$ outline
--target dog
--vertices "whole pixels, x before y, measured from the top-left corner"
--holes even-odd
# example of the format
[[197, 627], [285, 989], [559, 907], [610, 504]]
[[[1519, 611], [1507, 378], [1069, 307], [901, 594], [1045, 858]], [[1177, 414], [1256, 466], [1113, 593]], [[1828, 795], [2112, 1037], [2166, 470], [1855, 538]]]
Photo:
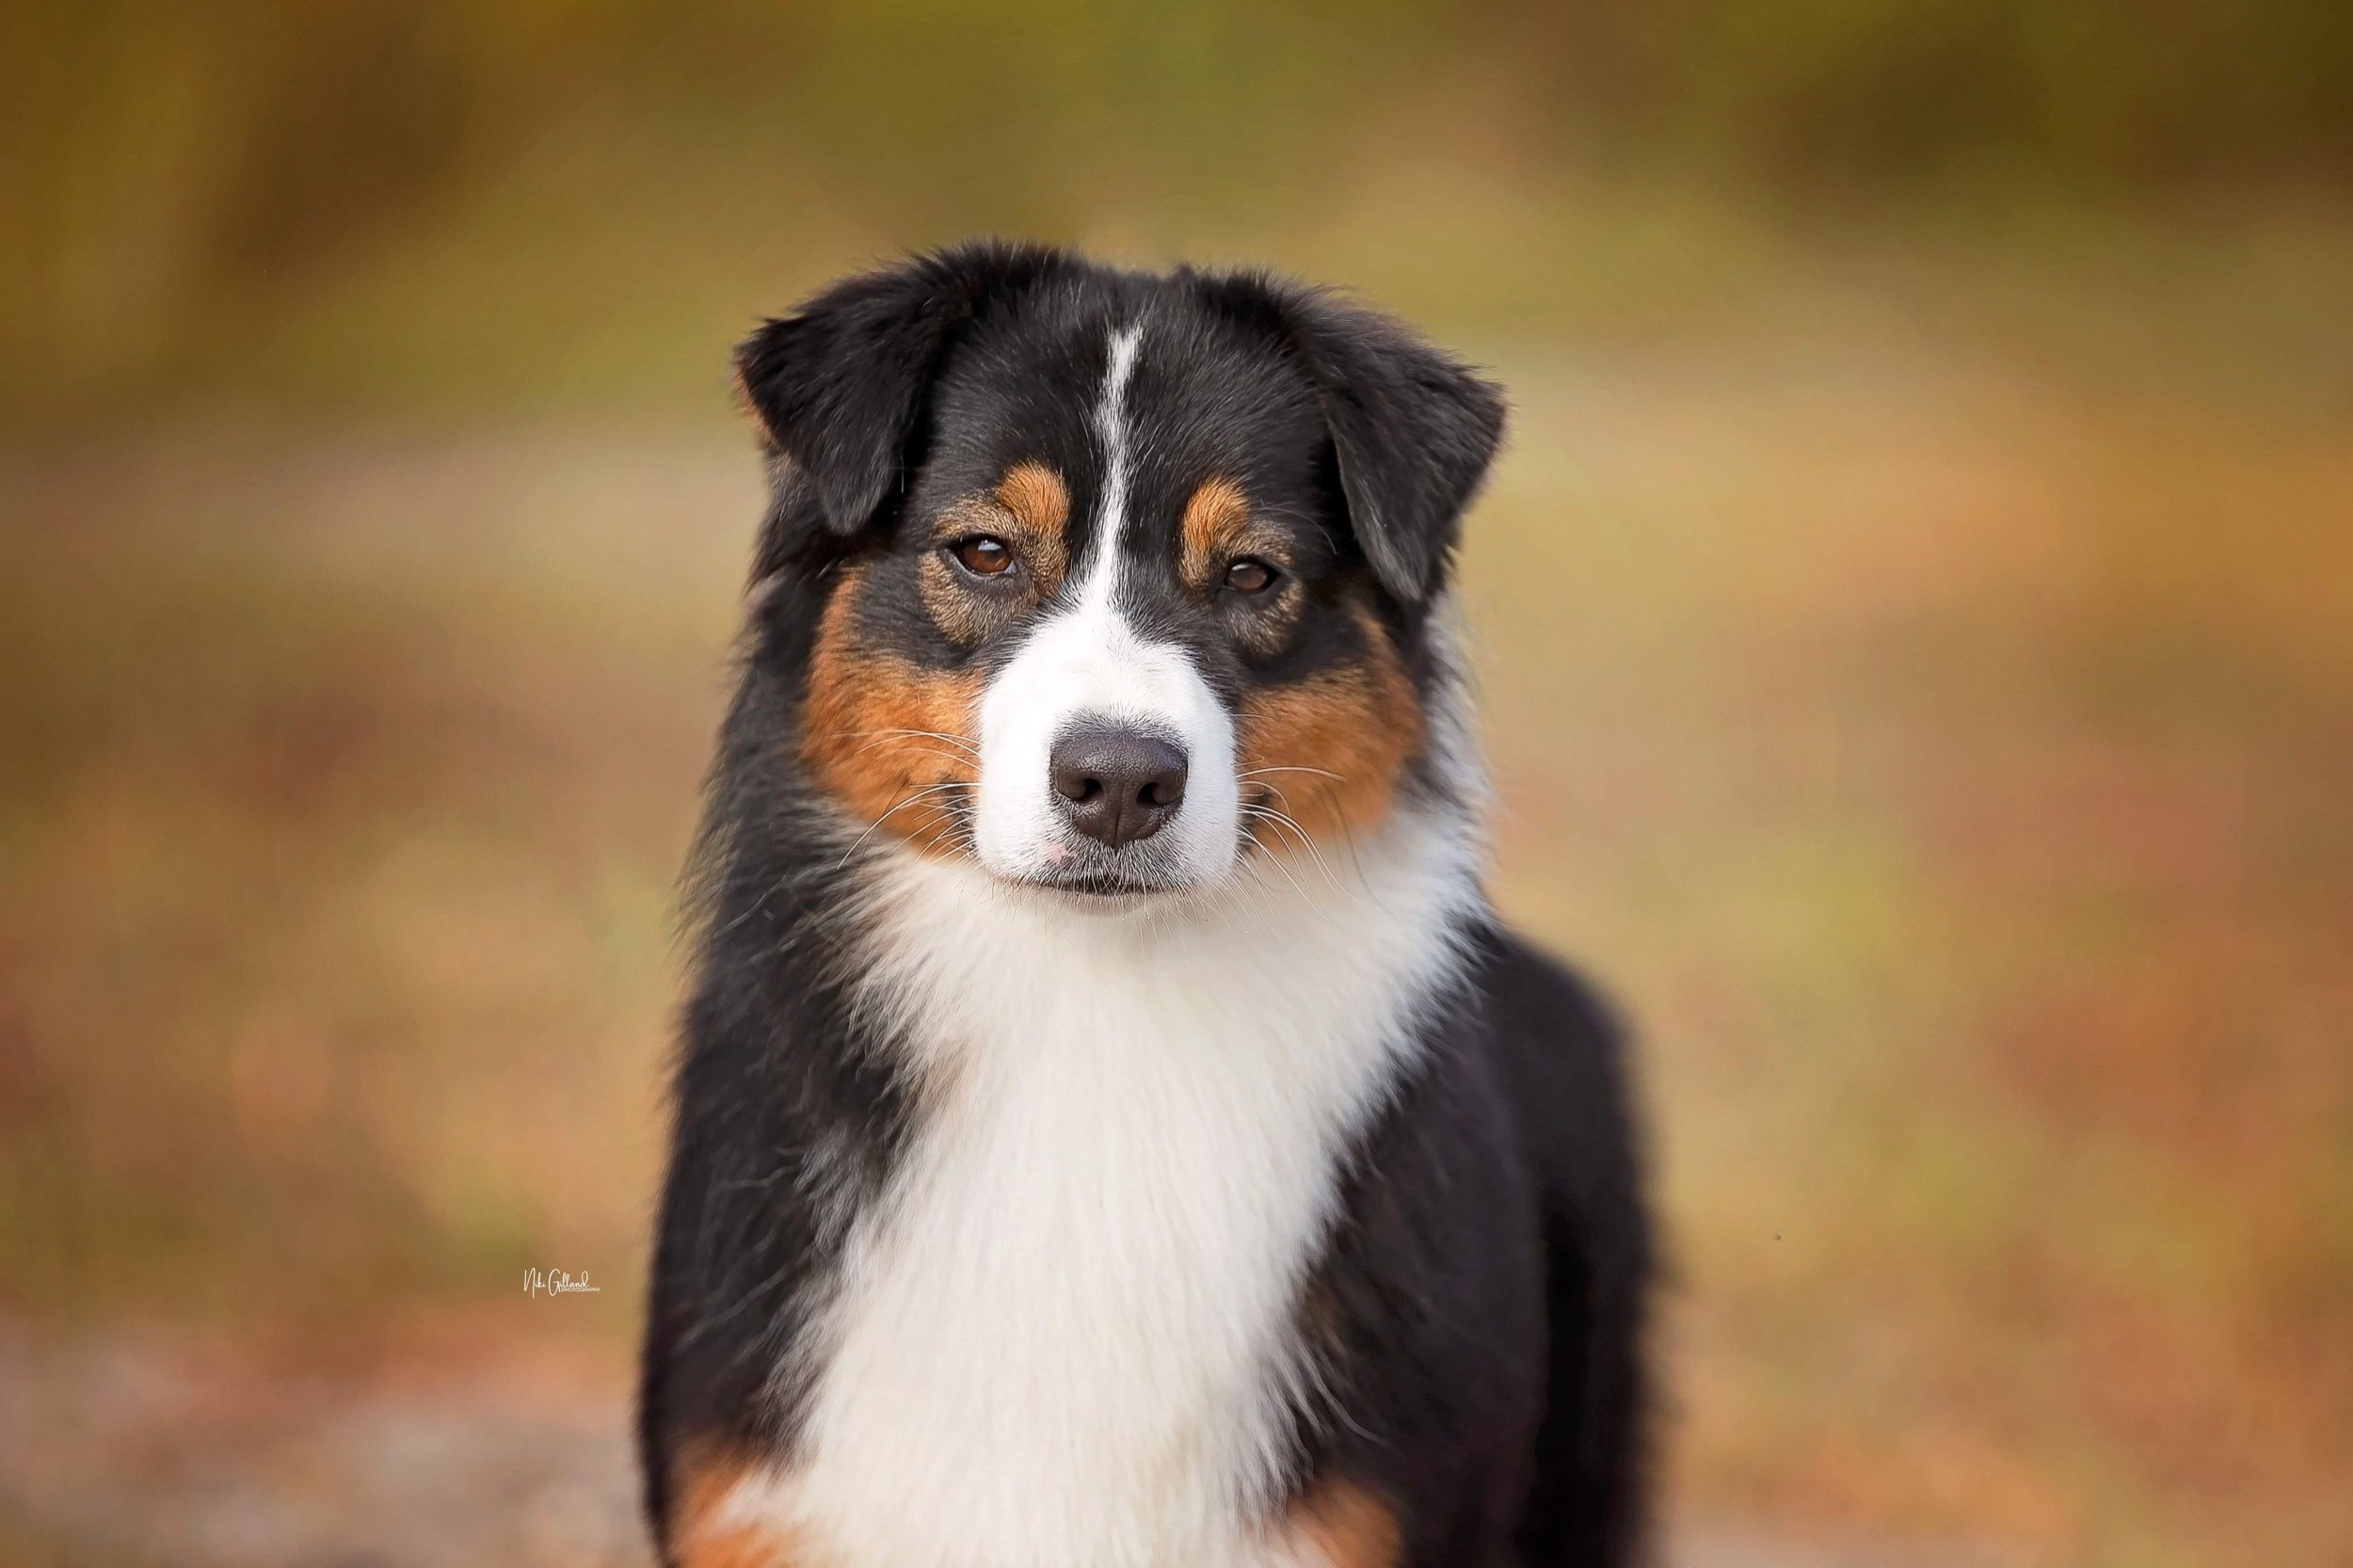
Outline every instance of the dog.
[[1119, 271], [1062, 249], [981, 242], [841, 280], [752, 335], [734, 362], [770, 476], [741, 654], [690, 875], [696, 962], [681, 1030], [639, 1389], [639, 1450], [650, 1528], [669, 1568], [1527, 1568], [1629, 1562], [1643, 1539], [1647, 1389], [1642, 1340], [1653, 1244], [1621, 1032], [1592, 988], [1502, 928], [1481, 889], [1483, 784], [1449, 584], [1463, 517], [1503, 436], [1501, 392], [1384, 315], [1257, 271]]

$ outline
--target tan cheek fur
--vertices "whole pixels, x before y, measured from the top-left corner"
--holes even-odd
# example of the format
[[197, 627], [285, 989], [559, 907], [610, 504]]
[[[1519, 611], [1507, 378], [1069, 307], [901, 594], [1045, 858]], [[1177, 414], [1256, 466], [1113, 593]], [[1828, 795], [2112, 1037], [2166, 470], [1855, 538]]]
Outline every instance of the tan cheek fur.
[[861, 825], [872, 824], [926, 850], [945, 851], [954, 825], [946, 791], [918, 798], [918, 792], [943, 784], [973, 784], [977, 776], [977, 744], [972, 735], [980, 686], [977, 674], [925, 670], [891, 653], [857, 646], [852, 625], [860, 570], [853, 567], [836, 589], [821, 625], [812, 653], [802, 728], [802, 757], [816, 778]]
[[[1262, 792], [1268, 804], [1290, 818], [1314, 840], [1336, 840], [1378, 822], [1389, 808], [1399, 774], [1422, 746], [1424, 728], [1419, 705], [1405, 668], [1369, 611], [1360, 606], [1356, 613], [1368, 648], [1363, 661], [1342, 669], [1321, 672], [1296, 683], [1253, 692], [1243, 699], [1240, 721], [1240, 762], [1246, 797]], [[1273, 825], [1257, 835], [1270, 850], [1289, 848], [1283, 828]]]

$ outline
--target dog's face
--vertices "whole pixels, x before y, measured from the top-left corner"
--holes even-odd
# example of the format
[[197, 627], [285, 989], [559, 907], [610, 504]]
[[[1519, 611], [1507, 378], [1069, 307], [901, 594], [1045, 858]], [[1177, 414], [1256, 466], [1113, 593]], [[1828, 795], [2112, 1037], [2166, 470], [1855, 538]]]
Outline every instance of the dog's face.
[[1076, 894], [1133, 898], [1216, 885], [1253, 846], [1278, 856], [1378, 824], [1408, 783], [1428, 739], [1427, 609], [1443, 584], [1462, 509], [1494, 450], [1502, 414], [1494, 390], [1385, 321], [1257, 278], [1112, 274], [1053, 252], [975, 247], [847, 281], [755, 336], [738, 355], [743, 386], [780, 460], [761, 567], [808, 588], [797, 760], [855, 829], [940, 854], [968, 854], [1001, 881]]

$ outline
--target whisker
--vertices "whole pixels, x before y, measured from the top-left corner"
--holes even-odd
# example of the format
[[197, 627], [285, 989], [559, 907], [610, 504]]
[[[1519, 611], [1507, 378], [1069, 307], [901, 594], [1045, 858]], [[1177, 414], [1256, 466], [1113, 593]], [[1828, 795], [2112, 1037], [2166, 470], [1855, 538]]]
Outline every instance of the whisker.
[[1369, 888], [1372, 884], [1364, 870], [1355, 834], [1337, 794], [1329, 786], [1322, 786], [1321, 792], [1330, 807], [1333, 818], [1338, 824], [1353, 868], [1360, 883]]
[[851, 739], [869, 739], [869, 745], [857, 748], [862, 752], [891, 739], [927, 739], [944, 742], [976, 758], [980, 753], [979, 745], [967, 738], [944, 732], [909, 728], [884, 728], [860, 731], [833, 730], [824, 732], [827, 738]]
[[1317, 775], [1330, 780], [1345, 782], [1345, 776], [1323, 769], [1294, 765], [1278, 765], [1241, 771], [1237, 776], [1244, 778], [1256, 777], [1267, 774], [1286, 772], [1304, 773]]
[[[1271, 784], [1260, 783], [1253, 787], [1269, 797], [1282, 802], [1288, 807], [1288, 795], [1280, 787]], [[1258, 802], [1250, 802], [1255, 806]]]
[[1272, 808], [1254, 805], [1246, 808], [1284, 826], [1295, 835], [1329, 885], [1344, 897], [1354, 897], [1351, 890], [1342, 886], [1333, 873], [1311, 835], [1293, 818]]
[[948, 791], [970, 788], [966, 782], [959, 780], [930, 786], [900, 800], [868, 825], [836, 865], [836, 870], [846, 864], [881, 825], [899, 811], [928, 796]]
[[[1273, 896], [1279, 893], [1262, 873], [1260, 867], [1267, 864], [1273, 864], [1279, 870], [1283, 869], [1281, 859], [1269, 850], [1260, 842], [1257, 847], [1261, 851], [1255, 859], [1244, 863], [1254, 884], [1262, 892]], [[1285, 875], [1296, 888], [1298, 883], [1285, 871]]]
[[1290, 872], [1282, 856], [1270, 854], [1265, 856], [1266, 860], [1281, 872], [1298, 895], [1304, 900], [1308, 896], [1297, 878]]
[[933, 747], [910, 747], [911, 751], [918, 755], [937, 760], [959, 769], [976, 769], [976, 760]]

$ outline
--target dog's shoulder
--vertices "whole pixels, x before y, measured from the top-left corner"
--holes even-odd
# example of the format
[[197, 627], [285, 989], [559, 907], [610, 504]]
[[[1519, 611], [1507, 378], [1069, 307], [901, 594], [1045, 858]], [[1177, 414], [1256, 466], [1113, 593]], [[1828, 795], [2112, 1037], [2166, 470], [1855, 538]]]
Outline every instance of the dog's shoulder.
[[1631, 1203], [1641, 1161], [1633, 1110], [1629, 1035], [1614, 1005], [1584, 973], [1504, 925], [1492, 923], [1478, 936], [1478, 957], [1471, 969], [1480, 1019], [1529, 1161], [1557, 1201], [1567, 1196]]

